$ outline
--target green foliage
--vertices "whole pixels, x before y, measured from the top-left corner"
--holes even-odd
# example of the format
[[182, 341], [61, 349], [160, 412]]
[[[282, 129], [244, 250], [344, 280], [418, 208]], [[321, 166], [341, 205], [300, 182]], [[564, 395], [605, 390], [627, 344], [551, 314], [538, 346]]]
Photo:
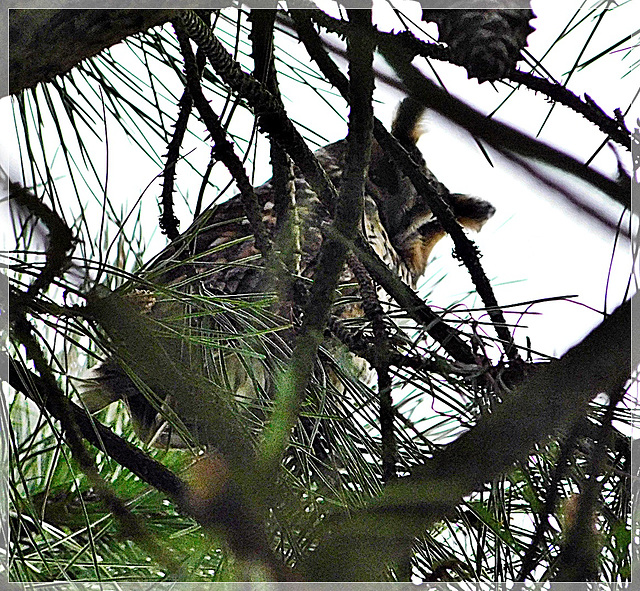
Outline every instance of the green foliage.
[[[194, 460], [204, 453], [188, 419], [196, 422], [221, 470], [202, 484], [201, 498], [171, 498], [112, 458], [105, 447], [87, 446], [95, 475], [75, 455], [64, 426], [49, 412], [42, 394], [26, 377], [24, 390], [7, 389], [9, 414], [10, 579], [27, 582], [63, 580], [120, 581], [224, 581], [281, 577], [283, 564], [311, 580], [361, 580], [494, 581], [517, 580], [528, 552], [533, 560], [525, 577], [552, 581], [566, 541], [567, 526], [560, 523], [560, 500], [586, 493], [598, 473], [603, 475], [596, 502], [600, 580], [630, 581], [629, 439], [610, 427], [612, 419], [628, 426], [636, 416], [624, 401], [612, 409], [613, 391], [584, 403], [582, 422], [567, 419], [550, 435], [539, 416], [531, 416], [531, 428], [542, 433], [533, 452], [492, 449], [493, 438], [482, 439], [488, 454], [511, 459], [495, 473], [487, 469], [471, 492], [453, 464], [447, 474], [423, 475], [463, 432], [486, 425], [532, 371], [534, 377], [549, 358], [537, 355], [513, 384], [503, 357], [504, 343], [487, 333], [468, 297], [451, 303], [448, 319], [480, 353], [477, 367], [455, 363], [406, 310], [390, 302], [385, 319], [405, 326], [391, 335], [397, 356], [414, 361], [393, 366], [398, 485], [382, 483], [378, 393], [334, 334], [308, 356], [313, 369], [307, 395], [300, 407], [294, 404], [296, 373], [288, 365], [295, 322], [273, 310], [277, 290], [246, 296], [219, 295], [201, 288], [202, 275], [167, 283], [163, 277], [242, 244], [246, 237], [179, 260], [154, 257], [167, 243], [158, 231], [155, 200], [184, 85], [183, 58], [170, 25], [140, 34], [82, 63], [66, 74], [12, 98], [22, 168], [37, 198], [62, 219], [78, 239], [70, 264], [39, 294], [28, 290], [45, 265], [48, 244], [45, 224], [26, 208], [14, 214], [14, 247], [5, 254], [15, 315], [28, 320], [54, 382], [65, 399], [81, 406], [76, 377], [108, 355], [116, 355], [134, 381], [187, 444], [188, 451], [157, 449], [142, 440], [121, 400], [92, 416], [188, 482], [194, 483]], [[325, 120], [344, 121], [347, 107], [322, 74], [301, 57], [288, 20], [275, 20], [275, 63], [283, 102], [304, 138], [313, 146], [327, 143]], [[175, 210], [185, 229], [194, 214], [229, 197], [230, 177], [216, 162], [202, 121], [192, 114], [176, 167]], [[211, 68], [202, 75], [202, 88], [255, 182], [268, 178], [266, 146], [244, 98], [234, 95]], [[213, 11], [214, 33], [247, 72], [252, 66], [247, 14], [240, 9]], [[234, 539], [248, 531], [228, 524], [211, 491], [219, 485], [242, 522], [263, 524], [271, 558], [266, 558], [259, 541], [244, 547]], [[22, 376], [48, 377], [26, 342], [15, 333], [11, 345], [12, 366]], [[127, 298], [140, 289], [151, 291], [165, 311], [161, 318], [149, 316]], [[375, 331], [365, 317], [344, 321], [351, 334], [372, 341]], [[212, 266], [205, 274], [258, 266], [256, 256]], [[251, 396], [238, 395], [231, 362], [243, 369]], [[334, 309], [353, 303], [354, 286], [342, 284]], [[127, 508], [121, 515], [106, 502], [99, 481]], [[165, 408], [160, 390], [182, 401], [181, 414]], [[129, 515], [144, 528], [142, 541], [126, 534]], [[279, 376], [278, 397], [273, 397], [264, 385], [264, 376]], [[588, 60], [576, 58], [576, 68], [591, 67], [604, 52]], [[425, 293], [442, 278], [427, 277]], [[600, 6], [583, 19], [608, 12]], [[592, 462], [596, 448], [602, 450], [602, 461]], [[542, 534], [536, 546], [530, 547], [537, 530]]]

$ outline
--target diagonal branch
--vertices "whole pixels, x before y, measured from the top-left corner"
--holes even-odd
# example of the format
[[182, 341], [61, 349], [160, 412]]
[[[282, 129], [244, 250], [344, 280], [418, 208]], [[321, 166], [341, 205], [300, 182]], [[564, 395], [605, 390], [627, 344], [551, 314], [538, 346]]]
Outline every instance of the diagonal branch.
[[272, 245], [262, 218], [262, 211], [255, 192], [242, 163], [235, 153], [233, 147], [220, 123], [219, 119], [204, 96], [199, 80], [198, 66], [187, 37], [178, 24], [175, 29], [185, 64], [185, 70], [189, 92], [197, 109], [215, 144], [214, 152], [216, 157], [223, 162], [238, 185], [244, 209], [254, 234], [256, 246], [266, 259]]
[[290, 574], [266, 547], [258, 534], [262, 527], [253, 521], [236, 489], [230, 486], [219, 491], [215, 497], [202, 498], [196, 494], [191, 486], [163, 465], [113, 432], [107, 427], [88, 415], [84, 409], [69, 401], [63, 404], [55, 389], [41, 377], [20, 367], [12, 360], [9, 369], [8, 381], [12, 388], [30, 398], [57, 421], [70, 420], [76, 425], [82, 437], [148, 484], [166, 495], [181, 511], [189, 515], [206, 528], [220, 528], [226, 533], [231, 549], [237, 556], [263, 560], [280, 580], [290, 580]]
[[361, 580], [370, 575], [358, 561], [348, 561], [355, 555], [368, 556], [367, 567], [376, 559], [383, 565], [397, 558], [397, 548], [409, 542], [433, 522], [443, 517], [461, 502], [464, 497], [509, 469], [516, 461], [524, 459], [536, 444], [572, 425], [586, 413], [589, 401], [602, 391], [614, 395], [629, 378], [636, 359], [632, 359], [630, 342], [631, 304], [629, 299], [577, 345], [560, 358], [542, 368], [491, 413], [483, 416], [474, 427], [428, 461], [414, 469], [410, 477], [397, 480], [391, 484], [365, 509], [348, 517], [327, 520], [327, 527], [331, 529], [315, 554], [308, 560], [306, 574], [311, 580], [320, 575], [327, 580]]
[[419, 194], [425, 197], [426, 201], [445, 231], [450, 235], [454, 243], [456, 256], [464, 263], [494, 325], [497, 335], [504, 342], [506, 355], [510, 359], [515, 359], [519, 356], [503, 314], [499, 306], [490, 282], [480, 262], [480, 254], [476, 245], [465, 233], [443, 198], [447, 191], [442, 185], [439, 186], [422, 172], [406, 150], [396, 142], [390, 141], [389, 137], [381, 134], [375, 136], [385, 152], [391, 155], [402, 171], [411, 181]]
[[[318, 348], [322, 341], [339, 280], [348, 252], [347, 246], [341, 241], [328, 237], [322, 243], [309, 302], [305, 309], [302, 326], [294, 348], [288, 370], [280, 379], [274, 412], [266, 428], [260, 457], [262, 473], [265, 477], [277, 468], [302, 405], [307, 385], [313, 371]], [[361, 221], [364, 205], [364, 189], [371, 154], [373, 110], [372, 104], [373, 86], [373, 47], [366, 32], [371, 26], [371, 12], [367, 10], [351, 10], [349, 16], [363, 34], [350, 37], [348, 41], [351, 109], [350, 115], [345, 170], [338, 199], [335, 206], [335, 216], [333, 224], [339, 234], [351, 235], [357, 231]]]
[[[373, 277], [411, 316], [415, 321], [425, 326], [428, 333], [442, 345], [444, 349], [458, 361], [469, 364], [475, 363], [475, 357], [472, 351], [453, 329], [443, 322], [441, 318], [429, 308], [415, 292], [405, 284], [382, 262], [363, 236], [358, 233], [356, 241], [356, 251]], [[311, 58], [316, 62], [324, 75], [340, 92], [348, 101], [348, 82], [326, 51], [319, 36], [313, 27], [309, 17], [310, 11], [302, 10], [292, 10], [291, 16], [295, 24], [298, 34]], [[374, 134], [377, 141], [386, 140], [388, 146], [397, 145], [397, 141], [389, 134], [380, 121], [374, 118]]]
[[510, 126], [491, 119], [438, 87], [411, 64], [411, 55], [401, 55], [397, 48], [389, 44], [381, 46], [381, 50], [387, 60], [401, 78], [407, 89], [413, 97], [468, 131], [475, 137], [483, 140], [501, 153], [511, 151], [565, 171], [585, 181], [606, 194], [626, 207], [630, 207], [630, 195], [624, 187], [569, 155], [530, 137]]

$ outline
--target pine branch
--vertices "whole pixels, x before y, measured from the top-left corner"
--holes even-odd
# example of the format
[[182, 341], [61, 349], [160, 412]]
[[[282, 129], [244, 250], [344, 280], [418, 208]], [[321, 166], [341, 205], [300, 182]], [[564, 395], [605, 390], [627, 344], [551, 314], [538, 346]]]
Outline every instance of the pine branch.
[[506, 76], [507, 79], [522, 85], [536, 92], [542, 93], [553, 101], [570, 108], [598, 127], [607, 136], [620, 145], [629, 150], [631, 149], [631, 132], [624, 126], [624, 121], [619, 118], [608, 116], [586, 93], [584, 100], [578, 97], [565, 86], [556, 82], [535, 76], [534, 74], [515, 70]]
[[[274, 412], [265, 430], [261, 456], [264, 474], [268, 474], [278, 465], [288, 442], [291, 429], [296, 422], [313, 369], [318, 348], [322, 340], [348, 250], [342, 242], [328, 237], [322, 243], [309, 302], [305, 308], [302, 326], [297, 338], [288, 369], [280, 381]], [[333, 224], [337, 232], [347, 235], [357, 232], [364, 207], [364, 186], [367, 175], [371, 150], [373, 74], [372, 70], [373, 50], [366, 35], [354, 36], [349, 41], [350, 95], [353, 106], [350, 116], [345, 169], [338, 198], [335, 205], [335, 216]], [[364, 30], [371, 26], [371, 12], [364, 11], [350, 11], [350, 17]]]
[[364, 572], [360, 563], [352, 559], [356, 556], [368, 556], [365, 568], [398, 560], [398, 549], [423, 532], [425, 528], [448, 513], [461, 502], [464, 497], [509, 469], [516, 461], [524, 459], [535, 444], [573, 424], [586, 413], [589, 400], [602, 392], [615, 393], [629, 378], [632, 365], [630, 340], [631, 304], [630, 300], [623, 304], [577, 345], [560, 358], [543, 367], [502, 403], [495, 406], [492, 413], [484, 415], [476, 425], [425, 463], [414, 468], [410, 477], [394, 480], [365, 510], [350, 513], [347, 519], [336, 516], [325, 522], [331, 531], [308, 560], [305, 571], [308, 578], [315, 580], [371, 580], [371, 571]]
[[185, 70], [189, 92], [204, 123], [215, 144], [213, 152], [217, 158], [223, 162], [238, 185], [244, 209], [254, 234], [256, 246], [263, 256], [267, 259], [271, 246], [271, 241], [262, 218], [262, 209], [259, 204], [258, 199], [241, 161], [236, 155], [232, 144], [228, 139], [219, 119], [204, 96], [199, 80], [198, 67], [187, 37], [183, 32], [180, 26], [176, 24], [175, 29], [185, 63]]
[[[31, 386], [34, 379], [41, 383], [43, 390], [37, 389], [35, 394], [24, 382], [25, 375], [19, 376], [16, 363], [12, 362], [10, 369], [11, 384], [16, 386], [19, 391], [27, 390], [40, 408], [55, 409], [59, 411], [55, 416], [60, 421], [65, 438], [73, 457], [96, 493], [116, 520], [123, 535], [138, 545], [147, 552], [161, 565], [176, 575], [180, 570], [180, 566], [168, 550], [144, 524], [139, 517], [135, 516], [100, 475], [95, 462], [84, 445], [82, 431], [75, 419], [79, 414], [57, 384], [43, 352], [33, 334], [33, 328], [26, 318], [22, 310], [18, 308], [11, 311], [12, 336], [18, 344], [24, 347], [28, 358], [32, 360], [40, 377], [32, 376]], [[84, 419], [88, 418], [82, 413]]]

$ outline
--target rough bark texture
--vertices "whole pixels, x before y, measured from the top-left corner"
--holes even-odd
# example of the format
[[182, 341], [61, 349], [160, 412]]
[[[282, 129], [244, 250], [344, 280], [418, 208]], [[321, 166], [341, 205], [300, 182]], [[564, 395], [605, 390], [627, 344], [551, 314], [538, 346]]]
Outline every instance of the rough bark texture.
[[177, 10], [131, 10], [69, 9], [63, 10], [45, 9], [10, 9], [9, 14], [9, 93], [15, 94], [38, 83], [52, 80], [55, 76], [67, 72], [84, 59], [90, 57], [130, 36], [166, 22], [175, 14]]

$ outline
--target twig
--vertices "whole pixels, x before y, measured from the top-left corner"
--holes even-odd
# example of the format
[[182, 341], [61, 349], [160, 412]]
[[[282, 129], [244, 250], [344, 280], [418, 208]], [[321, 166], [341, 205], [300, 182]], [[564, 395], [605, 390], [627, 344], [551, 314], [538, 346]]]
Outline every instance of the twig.
[[[265, 429], [261, 458], [262, 469], [266, 475], [277, 467], [301, 408], [307, 385], [312, 373], [318, 348], [323, 339], [323, 335], [348, 250], [343, 242], [327, 237], [322, 243], [309, 302], [305, 309], [302, 326], [299, 332], [288, 369], [280, 381], [273, 414]], [[350, 96], [353, 108], [350, 113], [346, 163], [339, 196], [335, 205], [335, 216], [333, 225], [338, 233], [350, 235], [356, 232], [361, 220], [364, 204], [364, 185], [366, 180], [371, 148], [373, 73], [372, 69], [373, 49], [366, 34], [353, 36], [348, 43], [350, 81]], [[371, 12], [367, 10], [350, 11], [350, 18], [364, 30], [371, 26]]]
[[348, 256], [348, 264], [359, 285], [359, 289], [365, 314], [372, 324], [374, 340], [373, 359], [373, 365], [378, 377], [378, 392], [380, 408], [379, 412], [382, 450], [382, 476], [383, 482], [387, 482], [397, 476], [397, 445], [394, 428], [394, 410], [392, 398], [392, 382], [389, 371], [391, 346], [387, 328], [384, 322], [384, 312], [378, 298], [374, 284], [367, 270], [353, 252]]
[[[620, 118], [608, 116], [587, 94], [582, 100], [565, 86], [554, 81], [538, 77], [531, 73], [514, 70], [505, 74], [504, 79], [518, 83], [536, 92], [540, 92], [552, 100], [570, 108], [598, 127], [605, 134], [610, 138], [629, 150], [631, 134]], [[452, 56], [449, 48], [440, 44], [426, 42], [417, 38], [409, 31], [394, 33], [376, 31], [376, 36], [381, 43], [390, 43], [401, 47], [412, 55], [451, 63], [465, 67], [465, 64], [457, 60]], [[321, 24], [329, 24], [329, 16]]]
[[583, 212], [601, 224], [613, 233], [618, 233], [627, 238], [631, 238], [630, 229], [618, 222], [614, 222], [605, 215], [602, 210], [595, 207], [586, 200], [579, 191], [574, 192], [564, 183], [561, 184], [548, 176], [541, 170], [533, 165], [525, 159], [513, 153], [507, 152], [503, 155], [509, 160], [529, 173], [533, 178], [559, 194], [569, 203]]
[[382, 50], [387, 60], [400, 76], [413, 97], [467, 130], [476, 138], [484, 140], [499, 152], [512, 151], [558, 168], [586, 181], [625, 206], [629, 207], [630, 196], [618, 183], [570, 156], [522, 133], [512, 127], [488, 117], [439, 88], [410, 63], [410, 55], [400, 55], [396, 47], [384, 46]]
[[192, 108], [193, 102], [189, 90], [185, 89], [181, 98], [178, 104], [179, 111], [175, 126], [174, 133], [172, 138], [168, 145], [165, 166], [162, 173], [163, 183], [161, 196], [162, 208], [162, 213], [160, 217], [159, 224], [162, 232], [166, 234], [170, 240], [175, 240], [179, 235], [179, 219], [174, 215], [173, 202], [173, 196], [175, 176], [175, 166], [178, 161], [180, 148], [187, 128], [188, 121]]
[[30, 285], [27, 291], [27, 296], [34, 297], [41, 291], [46, 291], [55, 278], [62, 275], [70, 265], [72, 251], [75, 245], [75, 240], [71, 230], [58, 213], [47, 206], [31, 191], [17, 183], [10, 182], [10, 199], [31, 213], [48, 228], [48, 243], [46, 249], [46, 261], [39, 275]]
[[535, 91], [543, 94], [555, 102], [559, 103], [573, 110], [595, 125], [610, 138], [627, 149], [631, 150], [631, 135], [624, 125], [624, 120], [617, 117], [613, 118], [609, 116], [586, 94], [584, 100], [579, 98], [565, 86], [556, 82], [535, 76], [534, 74], [516, 70], [506, 75], [506, 79], [513, 81]]
[[[433, 338], [457, 361], [467, 364], [476, 364], [476, 358], [470, 347], [460, 336], [459, 332], [450, 326], [422, 300], [418, 294], [407, 285], [382, 262], [364, 236], [360, 232], [356, 237], [355, 242], [343, 236], [339, 236], [339, 239], [344, 240], [354, 251], [363, 263], [376, 282], [382, 286], [411, 318], [424, 327], [428, 334]], [[326, 230], [331, 232], [331, 227]]]
[[204, 96], [200, 85], [196, 61], [186, 36], [178, 23], [175, 29], [185, 63], [185, 70], [190, 94], [215, 144], [213, 151], [216, 157], [223, 162], [238, 185], [244, 209], [254, 234], [256, 246], [263, 256], [267, 257], [271, 247], [271, 241], [262, 219], [262, 211], [252, 185], [247, 176], [241, 161], [237, 156], [221, 125], [217, 116]]

